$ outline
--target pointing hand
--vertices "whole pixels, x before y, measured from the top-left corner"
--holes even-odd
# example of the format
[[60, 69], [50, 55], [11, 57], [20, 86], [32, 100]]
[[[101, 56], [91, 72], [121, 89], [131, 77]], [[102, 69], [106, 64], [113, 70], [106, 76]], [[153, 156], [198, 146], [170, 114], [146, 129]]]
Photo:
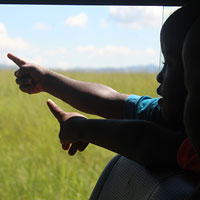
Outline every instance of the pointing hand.
[[8, 55], [7, 53], [7, 57], [15, 63], [19, 68], [15, 73], [16, 78], [16, 82], [19, 86], [20, 90], [21, 90], [24, 92], [31, 94], [38, 93], [45, 90], [44, 89], [43, 86], [45, 74], [46, 74], [48, 70], [41, 67], [37, 65], [29, 63], [19, 58], [14, 55], [9, 53]]
[[80, 117], [84, 119], [86, 119], [86, 117], [78, 113], [72, 112], [65, 112], [59, 107], [51, 100], [49, 100], [48, 99], [47, 104], [50, 110], [60, 124], [60, 131], [59, 135], [60, 141], [64, 150], [69, 150], [69, 154], [72, 155], [74, 155], [75, 154], [77, 150], [82, 151], [87, 147], [88, 143], [80, 141], [77, 137], [72, 131], [69, 124], [69, 120], [72, 118], [77, 117], [80, 119]]

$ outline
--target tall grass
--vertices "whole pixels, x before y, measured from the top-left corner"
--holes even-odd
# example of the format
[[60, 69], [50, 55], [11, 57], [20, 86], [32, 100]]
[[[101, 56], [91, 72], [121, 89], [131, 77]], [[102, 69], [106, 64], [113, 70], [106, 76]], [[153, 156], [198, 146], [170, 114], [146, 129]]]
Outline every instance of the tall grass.
[[[45, 93], [30, 95], [20, 92], [15, 82], [13, 71], [0, 71], [0, 164], [0, 199], [5, 200], [84, 200], [88, 199], [99, 176], [106, 164], [115, 154], [107, 150], [91, 145], [83, 152], [71, 157], [61, 149], [59, 142], [58, 135], [59, 126], [57, 122], [49, 111], [46, 105], [46, 100], [49, 98], [53, 99], [60, 107], [67, 111], [75, 111], [73, 108], [61, 101]], [[157, 86], [155, 79], [155, 75], [147, 74], [117, 74], [71, 73], [67, 73], [68, 76], [77, 79], [105, 84], [121, 92], [130, 94], [133, 93], [142, 95], [146, 94], [154, 97], [156, 96], [155, 89]], [[96, 116], [85, 115], [90, 118], [94, 118]]]

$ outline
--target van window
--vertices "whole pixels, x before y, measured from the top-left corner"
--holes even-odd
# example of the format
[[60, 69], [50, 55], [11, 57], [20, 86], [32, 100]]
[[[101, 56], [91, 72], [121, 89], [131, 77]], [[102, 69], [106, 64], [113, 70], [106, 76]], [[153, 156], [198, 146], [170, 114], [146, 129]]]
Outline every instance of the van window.
[[162, 22], [162, 12], [163, 8], [160, 6], [81, 6], [29, 5], [0, 5], [0, 11], [1, 15], [0, 24], [0, 43], [1, 49], [0, 54], [1, 60], [1, 64], [11, 65], [12, 64], [6, 57], [7, 52], [11, 52], [22, 58], [46, 67], [67, 70], [71, 70], [78, 69], [82, 70], [87, 69], [94, 70], [99, 69], [128, 70], [142, 70], [146, 69], [152, 71], [158, 70], [160, 53], [159, 35]]

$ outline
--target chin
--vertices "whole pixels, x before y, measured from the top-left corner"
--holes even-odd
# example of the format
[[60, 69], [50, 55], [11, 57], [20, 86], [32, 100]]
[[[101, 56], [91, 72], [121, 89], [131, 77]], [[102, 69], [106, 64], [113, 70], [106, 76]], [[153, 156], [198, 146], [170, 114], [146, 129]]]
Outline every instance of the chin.
[[163, 98], [160, 98], [158, 101], [158, 103], [161, 107], [163, 103]]
[[166, 107], [165, 106], [165, 105], [162, 101], [160, 105], [161, 107], [161, 112], [164, 120], [168, 122], [172, 121], [176, 121], [176, 117], [175, 113]]
[[178, 129], [183, 126], [183, 120], [177, 113], [173, 111], [169, 111], [169, 109], [161, 109], [162, 115], [165, 122], [168, 127], [174, 129]]

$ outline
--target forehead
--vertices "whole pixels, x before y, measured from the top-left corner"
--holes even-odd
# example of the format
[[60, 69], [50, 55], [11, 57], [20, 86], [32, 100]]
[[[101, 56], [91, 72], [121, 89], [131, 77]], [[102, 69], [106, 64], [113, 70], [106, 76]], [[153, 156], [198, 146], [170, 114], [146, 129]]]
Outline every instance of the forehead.
[[179, 39], [177, 34], [173, 31], [167, 30], [161, 30], [160, 40], [162, 53], [165, 55], [178, 56], [178, 58], [180, 57], [182, 48], [182, 44], [180, 39]]
[[172, 69], [170, 70], [177, 73], [182, 74], [183, 69], [182, 54], [182, 43], [184, 42], [180, 41], [183, 39], [178, 38], [178, 34], [177, 34], [175, 29], [170, 29], [167, 27], [163, 27], [161, 31], [160, 40], [161, 38], [161, 48], [165, 61], [168, 63], [166, 67]]
[[167, 52], [169, 52], [176, 55], [181, 55], [184, 39], [193, 22], [196, 17], [195, 13], [194, 16], [192, 16], [187, 14], [191, 14], [191, 9], [187, 8], [181, 8], [173, 13], [165, 22], [162, 27], [160, 36], [161, 44], [162, 51]]

